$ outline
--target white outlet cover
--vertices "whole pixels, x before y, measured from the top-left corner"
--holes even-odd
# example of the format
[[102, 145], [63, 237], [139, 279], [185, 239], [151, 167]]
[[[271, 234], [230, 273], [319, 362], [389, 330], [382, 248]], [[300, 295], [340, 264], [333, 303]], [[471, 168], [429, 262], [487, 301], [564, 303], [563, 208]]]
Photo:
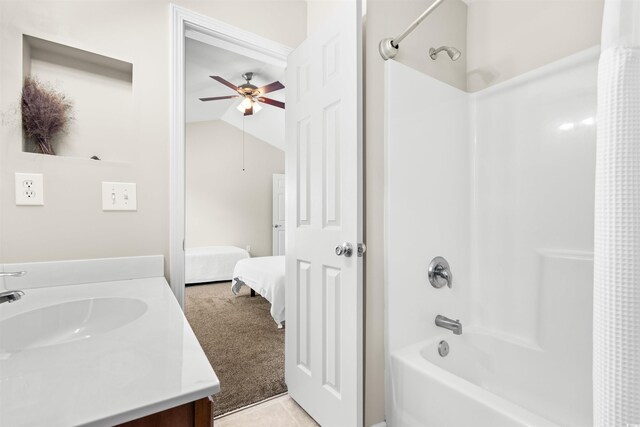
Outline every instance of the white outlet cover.
[[137, 211], [137, 198], [136, 183], [108, 182], [102, 182], [102, 207], [103, 211]]
[[39, 206], [44, 205], [44, 198], [43, 175], [38, 173], [15, 173], [15, 191], [16, 205], [24, 205]]

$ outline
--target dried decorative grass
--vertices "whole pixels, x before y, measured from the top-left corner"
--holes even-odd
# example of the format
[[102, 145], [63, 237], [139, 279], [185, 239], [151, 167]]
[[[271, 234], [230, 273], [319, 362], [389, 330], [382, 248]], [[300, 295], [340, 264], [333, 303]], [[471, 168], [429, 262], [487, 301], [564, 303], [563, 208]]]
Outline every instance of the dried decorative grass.
[[43, 154], [55, 154], [53, 147], [53, 141], [56, 136], [66, 130], [72, 118], [71, 114], [72, 104], [64, 95], [45, 85], [33, 77], [26, 77], [22, 93], [22, 125], [26, 137], [34, 141], [39, 150]]

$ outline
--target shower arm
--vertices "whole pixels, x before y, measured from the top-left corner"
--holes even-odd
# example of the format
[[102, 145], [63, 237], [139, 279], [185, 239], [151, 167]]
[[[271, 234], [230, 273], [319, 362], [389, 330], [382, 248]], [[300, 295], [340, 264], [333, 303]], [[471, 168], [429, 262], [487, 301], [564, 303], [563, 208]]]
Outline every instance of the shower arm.
[[428, 9], [424, 11], [421, 15], [404, 30], [401, 34], [394, 38], [387, 38], [380, 41], [379, 47], [379, 51], [383, 59], [386, 60], [391, 59], [395, 57], [401, 41], [405, 38], [423, 22], [426, 17], [432, 13], [444, 0], [435, 0]]

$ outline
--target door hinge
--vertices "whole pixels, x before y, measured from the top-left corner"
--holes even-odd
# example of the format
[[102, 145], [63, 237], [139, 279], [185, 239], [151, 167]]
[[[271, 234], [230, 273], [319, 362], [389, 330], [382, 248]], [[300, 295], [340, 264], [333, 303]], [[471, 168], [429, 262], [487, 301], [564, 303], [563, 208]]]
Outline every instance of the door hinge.
[[366, 245], [363, 243], [358, 243], [357, 248], [357, 256], [362, 258], [366, 251]]

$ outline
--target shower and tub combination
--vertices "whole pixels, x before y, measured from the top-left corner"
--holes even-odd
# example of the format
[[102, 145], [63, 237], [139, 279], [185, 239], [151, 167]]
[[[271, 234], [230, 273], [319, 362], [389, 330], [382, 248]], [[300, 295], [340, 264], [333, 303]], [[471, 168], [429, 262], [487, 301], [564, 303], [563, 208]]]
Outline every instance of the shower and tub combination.
[[[390, 426], [591, 426], [591, 313], [593, 218], [597, 49], [567, 59], [471, 95], [393, 61], [386, 62], [387, 120], [386, 174], [387, 184], [386, 237], [388, 388], [387, 416]], [[452, 277], [451, 286], [433, 287], [430, 280], [430, 261], [440, 255], [446, 260]], [[450, 349], [445, 357], [439, 355], [439, 345], [444, 340]], [[434, 101], [416, 106], [410, 99], [417, 97]], [[417, 193], [415, 182], [425, 183]], [[451, 321], [459, 321], [460, 331]]]
[[[598, 246], [616, 245], [616, 235], [606, 228], [607, 240], [596, 238], [596, 280], [594, 288], [594, 225], [605, 215], [615, 227], [615, 197], [629, 197], [629, 182], [619, 185], [612, 170], [605, 171], [601, 158], [602, 135], [596, 135], [596, 120], [602, 129], [602, 106], [598, 105], [600, 47], [594, 47], [476, 93], [463, 92], [395, 61], [385, 62], [385, 283], [386, 410], [388, 426], [604, 426], [640, 423], [640, 402], [624, 397], [640, 391], [640, 363], [631, 357], [637, 328], [625, 328], [612, 306], [632, 307], [640, 313], [640, 291], [627, 288], [618, 293], [598, 288]], [[616, 264], [619, 272], [632, 275], [629, 259], [639, 258], [627, 229], [621, 238], [631, 257]], [[385, 60], [394, 57], [400, 38], [382, 40], [379, 50]], [[612, 209], [594, 204], [596, 188], [608, 191]], [[607, 176], [606, 188], [596, 186], [596, 158], [601, 176]], [[411, 25], [417, 26], [442, 1], [438, 1]], [[640, 189], [640, 171], [623, 170], [621, 175], [634, 176]], [[453, 60], [459, 53], [446, 46], [441, 49]], [[612, 360], [602, 368], [606, 344]], [[614, 366], [619, 354], [629, 367]], [[597, 306], [608, 305], [605, 321]], [[627, 150], [640, 158], [640, 149]], [[627, 200], [621, 207], [638, 205]], [[605, 263], [610, 274], [616, 266]], [[626, 93], [640, 87], [629, 85]], [[606, 286], [620, 286], [611, 281]]]

